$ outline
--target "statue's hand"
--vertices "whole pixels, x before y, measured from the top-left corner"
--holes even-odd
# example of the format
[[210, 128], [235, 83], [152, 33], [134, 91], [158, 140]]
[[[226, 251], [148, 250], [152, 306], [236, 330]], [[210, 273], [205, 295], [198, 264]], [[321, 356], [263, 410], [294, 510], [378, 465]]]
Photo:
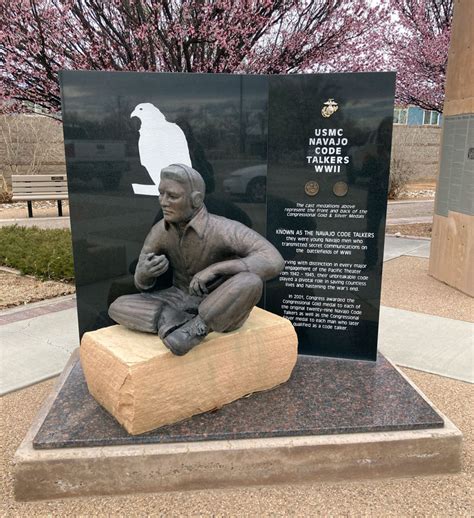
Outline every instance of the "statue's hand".
[[167, 271], [169, 267], [169, 261], [165, 255], [157, 255], [153, 253], [140, 254], [140, 255], [137, 267], [138, 272], [141, 277], [150, 278], [154, 278], [158, 277]]
[[213, 272], [212, 268], [209, 267], [194, 275], [190, 283], [189, 292], [191, 295], [202, 296], [208, 293], [208, 289], [206, 285], [212, 282], [217, 276], [217, 274]]

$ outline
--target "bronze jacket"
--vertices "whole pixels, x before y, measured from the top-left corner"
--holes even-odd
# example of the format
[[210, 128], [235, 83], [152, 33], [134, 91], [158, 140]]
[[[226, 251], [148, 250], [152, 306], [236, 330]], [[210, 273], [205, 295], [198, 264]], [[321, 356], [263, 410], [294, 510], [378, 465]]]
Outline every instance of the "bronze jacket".
[[[278, 275], [284, 266], [284, 260], [275, 247], [259, 234], [239, 222], [208, 213], [204, 205], [187, 225], [181, 236], [176, 226], [161, 220], [153, 226], [145, 240], [141, 253], [144, 254], [152, 252], [158, 255], [166, 255], [173, 270], [173, 285], [187, 292], [191, 280], [195, 274], [212, 265], [226, 261], [240, 261], [239, 270], [257, 274], [263, 281], [268, 280]], [[144, 279], [135, 274], [135, 285], [142, 290], [153, 288], [156, 279]]]

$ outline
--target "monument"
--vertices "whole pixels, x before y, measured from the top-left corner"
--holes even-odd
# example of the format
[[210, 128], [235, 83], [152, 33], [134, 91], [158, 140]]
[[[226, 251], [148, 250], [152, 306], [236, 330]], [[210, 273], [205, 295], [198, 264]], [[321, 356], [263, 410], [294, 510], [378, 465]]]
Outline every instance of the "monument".
[[[241, 222], [270, 241], [287, 262], [278, 278], [265, 282], [258, 306], [290, 320], [298, 333], [299, 353], [343, 358], [376, 360], [378, 321], [393, 108], [394, 78], [393, 73], [319, 74], [284, 76], [189, 75], [79, 72], [64, 72], [61, 79], [64, 96], [63, 114], [71, 205], [74, 219], [72, 232], [75, 261], [80, 334], [114, 324], [107, 310], [118, 296], [138, 294], [133, 278], [141, 247], [153, 224], [163, 217], [159, 210], [158, 169], [177, 162], [193, 167], [202, 175], [206, 188], [205, 204], [210, 213]], [[121, 274], [105, 275], [91, 283], [91, 268], [82, 250], [99, 246], [121, 249], [126, 262]], [[164, 273], [161, 286], [171, 287], [171, 279]], [[118, 269], [109, 253], [110, 271]]]
[[[114, 321], [134, 330], [158, 334], [167, 348], [177, 355], [184, 355], [202, 340], [210, 331], [227, 332], [240, 328], [247, 319], [252, 309], [260, 299], [264, 282], [278, 275], [284, 267], [284, 260], [275, 248], [261, 236], [241, 223], [209, 214], [204, 206], [205, 184], [200, 174], [190, 167], [183, 164], [172, 164], [162, 169], [159, 186], [160, 202], [164, 218], [154, 226], [146, 238], [140, 254], [134, 278], [136, 287], [143, 293], [136, 295], [124, 295], [113, 302], [109, 309], [109, 314]], [[158, 278], [166, 272], [171, 265], [173, 272], [173, 287], [163, 290], [153, 290]]]
[[[222, 406], [246, 395], [275, 387], [288, 380], [296, 362], [297, 342], [291, 322], [261, 310], [251, 313], [262, 294], [263, 282], [277, 276], [284, 267], [283, 259], [276, 249], [260, 235], [239, 222], [208, 213], [204, 204], [205, 185], [202, 175], [186, 164], [171, 164], [162, 169], [159, 185], [160, 203], [164, 217], [152, 227], [141, 250], [134, 275], [134, 282], [140, 293], [119, 296], [109, 307], [109, 316], [120, 325], [84, 334], [81, 344], [81, 363], [90, 392], [131, 434], [140, 434]], [[183, 356], [200, 344], [212, 330], [223, 335], [207, 341], [197, 352], [179, 361], [164, 354], [162, 343], [173, 355]], [[161, 277], [169, 268], [173, 273], [172, 286], [164, 289], [155, 289]], [[141, 370], [136, 365], [145, 355], [146, 363]]]
[[[81, 346], [16, 454], [16, 497], [23, 500], [84, 495], [213, 488], [253, 484], [291, 483], [440, 473], [459, 470], [461, 434], [392, 364], [376, 351], [395, 74], [316, 74], [285, 76], [244, 76], [220, 74], [116, 73], [69, 71], [61, 73], [62, 101]], [[183, 189], [187, 224], [181, 226], [168, 199], [177, 183]], [[207, 236], [201, 220], [206, 219], [225, 246], [207, 254], [201, 247]], [[182, 260], [174, 253], [175, 245], [157, 246], [163, 237], [183, 244]], [[234, 233], [244, 236], [244, 249], [232, 246]], [[205, 191], [193, 169], [203, 177]], [[90, 260], [101, 250], [101, 261]]]

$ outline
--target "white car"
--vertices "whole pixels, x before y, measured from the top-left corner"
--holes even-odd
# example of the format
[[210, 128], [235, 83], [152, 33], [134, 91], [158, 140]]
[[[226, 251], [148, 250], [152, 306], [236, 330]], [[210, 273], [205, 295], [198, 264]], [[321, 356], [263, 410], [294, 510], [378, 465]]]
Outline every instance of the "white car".
[[232, 195], [237, 195], [244, 196], [250, 201], [256, 203], [262, 203], [266, 201], [266, 188], [267, 164], [260, 164], [262, 165], [251, 166], [240, 169], [230, 173], [229, 177], [225, 179], [223, 183], [224, 191]]

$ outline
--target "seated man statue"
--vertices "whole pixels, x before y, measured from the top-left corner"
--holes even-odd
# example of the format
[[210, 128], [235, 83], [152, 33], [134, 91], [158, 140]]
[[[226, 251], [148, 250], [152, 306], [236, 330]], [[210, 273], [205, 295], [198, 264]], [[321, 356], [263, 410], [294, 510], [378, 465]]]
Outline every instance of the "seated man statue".
[[[142, 293], [121, 296], [110, 305], [109, 314], [113, 320], [131, 329], [158, 334], [170, 351], [177, 355], [185, 354], [201, 341], [210, 331], [225, 332], [241, 327], [262, 295], [263, 281], [276, 277], [284, 267], [284, 260], [274, 246], [259, 234], [238, 222], [208, 213], [204, 204], [205, 184], [200, 174], [189, 166], [174, 164], [162, 169], [159, 187], [160, 201], [164, 218], [154, 225], [146, 238], [140, 254], [134, 278], [135, 285]], [[157, 278], [166, 272], [171, 264], [173, 275], [173, 287], [161, 290], [154, 289]]]

